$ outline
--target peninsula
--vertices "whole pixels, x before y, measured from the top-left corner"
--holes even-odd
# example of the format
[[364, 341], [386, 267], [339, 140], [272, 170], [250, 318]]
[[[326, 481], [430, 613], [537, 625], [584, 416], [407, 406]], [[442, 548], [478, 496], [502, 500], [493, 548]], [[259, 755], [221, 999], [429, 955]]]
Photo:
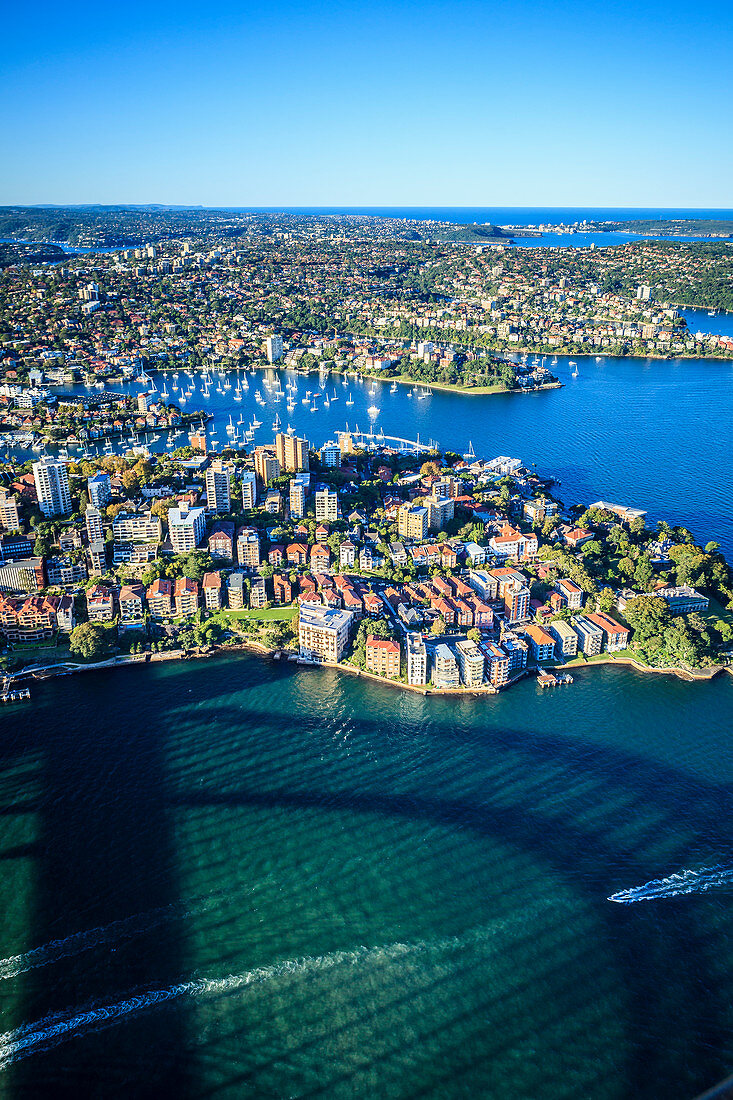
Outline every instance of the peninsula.
[[0, 503], [0, 629], [6, 673], [95, 663], [116, 656], [186, 655], [250, 643], [310, 663], [339, 665], [418, 690], [497, 692], [532, 671], [543, 686], [571, 679], [573, 667], [620, 658], [648, 671], [674, 671], [687, 678], [710, 674], [728, 663], [733, 635], [733, 573], [714, 542], [698, 547], [689, 531], [661, 522], [650, 530], [643, 511], [610, 502], [565, 505], [552, 493], [553, 479], [540, 477], [517, 458], [499, 456], [488, 460], [445, 450], [411, 454], [375, 441], [366, 449], [347, 430], [316, 447], [292, 434], [278, 433], [272, 444], [211, 454], [204, 426], [192, 432], [189, 446], [164, 455], [104, 455], [75, 461], [44, 454], [38, 461], [8, 462]]

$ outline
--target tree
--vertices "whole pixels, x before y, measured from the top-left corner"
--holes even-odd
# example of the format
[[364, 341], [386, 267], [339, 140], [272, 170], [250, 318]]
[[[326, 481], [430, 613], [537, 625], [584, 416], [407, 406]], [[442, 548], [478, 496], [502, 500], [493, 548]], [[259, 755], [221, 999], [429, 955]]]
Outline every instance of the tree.
[[107, 650], [106, 629], [100, 623], [88, 622], [77, 625], [72, 632], [70, 642], [70, 651], [74, 654], [87, 660], [99, 660]]
[[467, 634], [467, 638], [472, 641], [476, 642], [480, 641], [481, 635], [480, 631], [475, 627], [468, 630]]
[[634, 631], [634, 645], [646, 648], [651, 647], [654, 651], [661, 646], [661, 636], [671, 617], [668, 606], [665, 601], [658, 597], [650, 594], [644, 594], [635, 597], [627, 602], [624, 611], [624, 616], [629, 625]]
[[600, 592], [597, 598], [597, 604], [598, 610], [605, 613], [609, 613], [615, 605], [615, 594], [610, 587], [604, 587]]
[[637, 563], [634, 573], [634, 580], [639, 587], [648, 590], [651, 585], [654, 573], [650, 560], [646, 555], [641, 555]]
[[438, 617], [433, 622], [431, 626], [431, 633], [436, 637], [445, 633], [446, 629], [446, 625], [445, 621], [442, 617]]

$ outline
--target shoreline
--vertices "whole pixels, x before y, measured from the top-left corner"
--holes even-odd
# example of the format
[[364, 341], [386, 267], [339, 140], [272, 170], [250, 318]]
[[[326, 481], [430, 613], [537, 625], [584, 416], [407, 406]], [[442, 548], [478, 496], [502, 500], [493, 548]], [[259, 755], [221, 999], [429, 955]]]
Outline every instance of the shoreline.
[[202, 660], [233, 653], [249, 653], [255, 656], [295, 664], [302, 668], [329, 669], [359, 677], [391, 687], [423, 695], [452, 697], [498, 695], [523, 679], [534, 676], [539, 671], [572, 672], [610, 665], [629, 667], [640, 673], [673, 676], [687, 683], [711, 681], [724, 671], [733, 676], [733, 666], [718, 665], [695, 671], [671, 667], [657, 668], [641, 665], [634, 658], [607, 654], [583, 663], [547, 664], [540, 668], [525, 667], [501, 686], [486, 684], [477, 687], [437, 688], [430, 685], [412, 685], [400, 680], [390, 679], [343, 662], [314, 662], [300, 657], [296, 651], [283, 649], [270, 649], [260, 643], [249, 641], [229, 646], [216, 645], [203, 650], [166, 650], [161, 652], [117, 655], [96, 663], [84, 664], [72, 660], [36, 669], [32, 667], [7, 674], [8, 686], [12, 687], [16, 680], [45, 680], [90, 671], [100, 671], [175, 661]]

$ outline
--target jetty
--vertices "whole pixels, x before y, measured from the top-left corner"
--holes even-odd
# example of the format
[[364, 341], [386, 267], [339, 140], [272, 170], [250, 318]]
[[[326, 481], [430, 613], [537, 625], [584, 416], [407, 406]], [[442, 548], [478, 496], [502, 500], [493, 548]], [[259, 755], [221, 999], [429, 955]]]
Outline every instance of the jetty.
[[387, 447], [406, 454], [421, 454], [439, 449], [437, 441], [432, 439], [428, 441], [421, 441], [418, 433], [417, 441], [385, 434], [381, 429], [377, 432], [371, 431], [365, 432], [359, 430], [358, 425], [355, 430], [349, 431], [348, 426], [343, 434], [350, 434], [354, 442], [358, 444], [367, 450]]
[[537, 681], [539, 686], [543, 688], [569, 684], [573, 682], [572, 674], [559, 672], [550, 672], [546, 670], [539, 669], [537, 673]]

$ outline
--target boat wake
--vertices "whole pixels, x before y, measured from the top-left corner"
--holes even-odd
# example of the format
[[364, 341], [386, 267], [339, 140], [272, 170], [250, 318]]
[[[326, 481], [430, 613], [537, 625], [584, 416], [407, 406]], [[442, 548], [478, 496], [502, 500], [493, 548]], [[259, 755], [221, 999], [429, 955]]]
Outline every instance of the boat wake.
[[733, 888], [733, 870], [719, 867], [696, 870], [685, 870], [661, 879], [652, 880], [646, 884], [617, 892], [610, 896], [607, 900], [625, 904], [649, 900], [655, 900], [696, 893], [701, 893], [716, 889]]
[[301, 957], [219, 978], [197, 978], [174, 985], [131, 994], [121, 1001], [105, 1004], [93, 1004], [80, 1010], [72, 1010], [54, 1014], [0, 1035], [0, 1071], [17, 1061], [55, 1046], [64, 1041], [111, 1025], [134, 1014], [185, 998], [200, 998], [238, 993], [275, 979], [327, 971], [340, 966], [359, 966], [370, 962], [391, 961], [416, 954], [464, 948], [487, 937], [485, 929], [475, 929], [466, 934], [439, 940], [404, 943], [397, 942], [374, 948], [361, 946], [351, 950], [335, 951], [326, 955]]
[[0, 981], [10, 979], [37, 968], [49, 965], [100, 946], [142, 935], [171, 919], [183, 919], [206, 911], [212, 904], [212, 898], [201, 898], [188, 903], [175, 903], [117, 920], [105, 925], [74, 933], [64, 938], [57, 939], [21, 954], [0, 959]]

